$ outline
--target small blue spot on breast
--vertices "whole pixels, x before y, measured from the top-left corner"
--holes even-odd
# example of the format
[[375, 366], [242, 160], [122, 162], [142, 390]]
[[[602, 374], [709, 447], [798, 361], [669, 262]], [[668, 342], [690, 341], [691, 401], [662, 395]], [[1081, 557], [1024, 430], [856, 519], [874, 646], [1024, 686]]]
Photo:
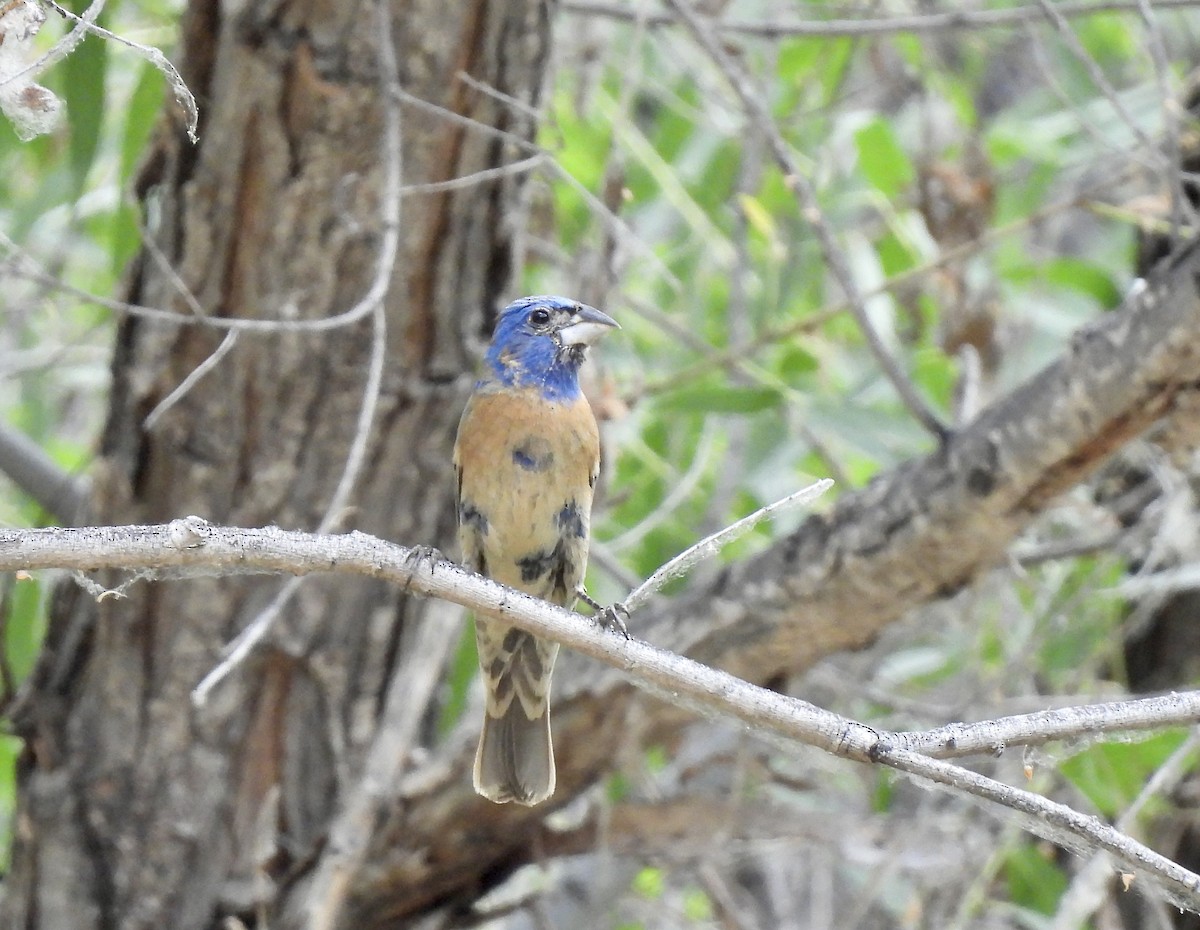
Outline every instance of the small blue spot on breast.
[[525, 470], [535, 472], [545, 472], [553, 466], [555, 457], [548, 441], [540, 437], [529, 436], [522, 439], [512, 450], [512, 461], [519, 467]]

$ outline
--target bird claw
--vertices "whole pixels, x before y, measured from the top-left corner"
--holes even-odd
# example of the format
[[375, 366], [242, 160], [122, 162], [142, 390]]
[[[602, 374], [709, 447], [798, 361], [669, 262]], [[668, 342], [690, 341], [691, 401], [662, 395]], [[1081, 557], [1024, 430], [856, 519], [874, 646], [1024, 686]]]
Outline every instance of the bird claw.
[[625, 622], [631, 615], [622, 602], [607, 606], [601, 604], [589, 595], [580, 584], [576, 591], [576, 596], [590, 607], [595, 613], [596, 618], [603, 628], [617, 631], [627, 639], [631, 638]]
[[408, 565], [414, 569], [418, 568], [424, 563], [428, 562], [431, 573], [437, 562], [445, 560], [444, 554], [436, 547], [425, 545], [417, 545], [410, 548], [405, 560]]
[[413, 571], [404, 587], [405, 593], [411, 590], [412, 579], [423, 564], [427, 563], [431, 575], [436, 565], [445, 558], [442, 552], [434, 546], [418, 545], [410, 548], [404, 562]]
[[631, 638], [628, 629], [626, 621], [630, 618], [630, 614], [623, 603], [619, 602], [600, 609], [597, 617], [604, 628], [613, 630], [619, 633], [627, 640]]

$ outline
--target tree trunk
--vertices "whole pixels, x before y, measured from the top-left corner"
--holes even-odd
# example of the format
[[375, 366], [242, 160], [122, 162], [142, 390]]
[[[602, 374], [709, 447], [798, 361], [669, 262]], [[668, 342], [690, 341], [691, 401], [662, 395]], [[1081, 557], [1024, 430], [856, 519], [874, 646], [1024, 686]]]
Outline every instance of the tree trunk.
[[[390, 678], [428, 607], [381, 585], [310, 578], [287, 603], [272, 639], [195, 710], [189, 693], [218, 660], [223, 646], [273, 599], [284, 581], [267, 577], [139, 581], [120, 598], [94, 599], [72, 585], [59, 592], [46, 650], [19, 716], [28, 745], [20, 776], [20, 825], [3, 911], [4, 925], [34, 928], [204, 927], [304, 909], [286, 900], [295, 878], [317, 862], [331, 817], [357, 778]], [[200, 140], [194, 147], [164, 125], [139, 185], [154, 240], [130, 270], [127, 300], [141, 305], [224, 318], [311, 321], [346, 313], [368, 293], [384, 244], [384, 109], [375, 11], [363, 3], [224, 4], [195, 0], [183, 19], [184, 77], [201, 104]], [[117, 333], [110, 412], [96, 469], [90, 520], [100, 524], [158, 522], [193, 513], [221, 523], [317, 528], [342, 477], [363, 402], [374, 330], [369, 316], [351, 325], [315, 331], [241, 332], [229, 354], [148, 428], [145, 419], [225, 338], [222, 330], [127, 316]], [[451, 190], [413, 191], [402, 200], [399, 255], [388, 288], [383, 385], [351, 507], [333, 523], [413, 544], [453, 545], [451, 445], [479, 343], [488, 334], [497, 302], [510, 295], [519, 174]], [[525, 154], [487, 126], [529, 139], [545, 72], [550, 12], [542, 2], [392, 3], [391, 21], [401, 85], [407, 93], [484, 124], [479, 128], [405, 103], [400, 106], [404, 184], [444, 181], [508, 163]], [[459, 79], [460, 72], [519, 102], [515, 105]]]

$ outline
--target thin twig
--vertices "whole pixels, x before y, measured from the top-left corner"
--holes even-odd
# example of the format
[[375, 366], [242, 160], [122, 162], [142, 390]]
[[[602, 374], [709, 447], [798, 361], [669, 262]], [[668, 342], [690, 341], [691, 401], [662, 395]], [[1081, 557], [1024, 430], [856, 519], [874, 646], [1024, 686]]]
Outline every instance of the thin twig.
[[1159, 102], [1162, 112], [1165, 162], [1164, 182], [1169, 194], [1171, 206], [1170, 214], [1173, 237], [1178, 238], [1185, 222], [1194, 224], [1196, 213], [1189, 200], [1184, 196], [1179, 172], [1182, 166], [1181, 133], [1181, 104], [1178, 91], [1172, 78], [1172, 72], [1165, 45], [1161, 23], [1149, 0], [1137, 0], [1138, 11], [1146, 31], [1146, 43], [1153, 67]]
[[459, 190], [480, 184], [535, 170], [544, 164], [545, 156], [539, 153], [518, 161], [497, 167], [478, 170], [462, 176], [438, 182], [426, 182], [401, 186], [400, 191], [403, 196]]
[[45, 1], [65, 18], [73, 19], [76, 25], [66, 36], [56, 42], [43, 54], [20, 70], [5, 76], [0, 83], [5, 84], [17, 82], [24, 78], [34, 78], [67, 57], [85, 38], [89, 29], [94, 30], [100, 29], [93, 23], [103, 11], [106, 0], [92, 0], [81, 16], [65, 10], [51, 0]]
[[1085, 814], [1031, 792], [1015, 788], [958, 766], [908, 751], [890, 749], [884, 743], [876, 751], [874, 757], [877, 762], [1023, 814], [1028, 831], [1078, 852], [1084, 849], [1101, 849], [1140, 872], [1154, 876], [1165, 894], [1182, 907], [1194, 911], [1200, 904], [1200, 876], [1145, 846], [1094, 816]]
[[236, 343], [238, 335], [237, 330], [230, 330], [213, 352], [190, 372], [177, 387], [168, 394], [143, 420], [143, 430], [152, 431], [160, 418], [173, 406], [177, 403], [207, 374], [215, 368]]
[[[672, 474], [669, 478], [669, 491], [656, 506], [637, 523], [619, 535], [609, 540], [607, 544], [614, 552], [627, 551], [637, 544], [655, 529], [673, 518], [674, 511], [692, 495], [711, 464], [711, 458], [716, 446], [717, 428], [712, 420], [706, 419], [704, 423], [694, 451], [689, 457], [690, 461], [687, 470], [681, 475]], [[656, 454], [643, 445], [646, 454]]]
[[[1053, 922], [1047, 930], [1074, 930], [1088, 921], [1104, 900], [1112, 872], [1112, 862], [1108, 855], [1102, 853], [1094, 856], [1073, 876], [1069, 886], [1060, 898]], [[1124, 832], [1130, 832], [1135, 820], [1147, 803], [1164, 793], [1177, 784], [1194, 769], [1196, 751], [1200, 741], [1200, 737], [1194, 730], [1147, 781], [1137, 796], [1115, 822], [1116, 828]]]
[[685, 573], [695, 565], [742, 536], [763, 520], [811, 502], [834, 485], [832, 479], [822, 479], [812, 484], [754, 512], [723, 529], [699, 541], [673, 558], [658, 569], [622, 602], [621, 607], [631, 613], [644, 603], [668, 581]]
[[1125, 105], [1100, 66], [1084, 46], [1067, 20], [1050, 0], [1036, 0], [1045, 16], [1054, 26], [1072, 54], [1086, 69], [1093, 84], [1110, 104], [1117, 115], [1129, 128], [1142, 147], [1151, 153], [1157, 153], [1157, 149]]
[[192, 289], [188, 286], [171, 261], [159, 246], [153, 234], [146, 224], [139, 218], [138, 223], [141, 245], [157, 269], [174, 288], [197, 318], [208, 319], [211, 315], [206, 308], [202, 305]]
[[850, 310], [879, 366], [913, 416], [941, 442], [948, 436], [948, 429], [928, 404], [888, 349], [867, 311], [864, 297], [848, 265], [845, 254], [825, 219], [815, 188], [800, 169], [765, 103], [766, 95], [754, 87], [750, 77], [726, 50], [709, 25], [696, 12], [688, 0], [666, 0], [688, 26], [697, 40], [728, 81], [756, 129], [763, 137], [797, 199], [801, 214], [813, 229], [830, 272], [844, 293]]
[[[934, 33], [948, 31], [966, 31], [1020, 25], [1043, 15], [1040, 6], [1029, 5], [1009, 8], [969, 10], [954, 10], [943, 13], [878, 18], [783, 21], [766, 21], [718, 19], [713, 22], [717, 32], [771, 39], [791, 37], [860, 37], [914, 33]], [[656, 28], [675, 26], [679, 19], [668, 14], [646, 13], [640, 6], [601, 2], [597, 0], [567, 0], [562, 5], [563, 11], [577, 15], [599, 17], [639, 23], [645, 27]], [[1063, 2], [1056, 5], [1061, 16], [1072, 18], [1108, 13], [1137, 13], [1141, 0], [1100, 0], [1100, 2]], [[1183, 10], [1200, 6], [1200, 0], [1153, 0], [1154, 8], [1165, 10]]]
[[401, 102], [434, 114], [447, 121], [467, 127], [473, 131], [509, 142], [526, 155], [540, 155], [546, 158], [546, 167], [567, 184], [584, 200], [590, 210], [605, 226], [608, 233], [630, 248], [632, 252], [648, 261], [676, 293], [682, 292], [682, 284], [651, 246], [642, 240], [621, 218], [606, 207], [602, 200], [562, 167], [547, 151], [536, 144], [516, 134], [482, 122], [411, 94], [399, 86], [391, 91]]
[[[1064, 110], [1071, 111], [1079, 127], [1095, 144], [1098, 151], [1111, 153], [1141, 167], [1149, 173], [1161, 172], [1168, 163], [1161, 153], [1155, 148], [1151, 148], [1148, 155], [1143, 153], [1147, 150], [1140, 140], [1136, 146], [1128, 148], [1121, 144], [1122, 140], [1106, 125], [1097, 125], [1085, 108], [1073, 99], [1058, 79], [1046, 52], [1045, 43], [1040, 36], [1040, 31], [1031, 24], [1026, 26], [1026, 38], [1031, 60], [1037, 71], [1041, 81], [1062, 106]], [[1141, 87], [1140, 91], [1147, 95], [1152, 92], [1149, 87]]]
[[[868, 299], [917, 282], [945, 267], [981, 252], [1009, 236], [1029, 228], [1067, 210], [1082, 209], [1087, 206], [1087, 198], [1108, 189], [1128, 177], [1129, 169], [1124, 167], [1114, 175], [1029, 214], [988, 230], [979, 237], [943, 252], [931, 260], [894, 275], [877, 286], [864, 292], [863, 297]], [[640, 395], [653, 395], [666, 392], [711, 371], [713, 367], [734, 365], [778, 343], [814, 331], [849, 310], [849, 301], [844, 298], [818, 310], [808, 317], [765, 329], [750, 341], [721, 350], [714, 350], [703, 359], [660, 380], [648, 382], [640, 391]]]
[[234, 330], [259, 334], [324, 332], [349, 326], [359, 321], [372, 311], [373, 307], [365, 298], [345, 313], [314, 320], [237, 319], [226, 317], [206, 316], [202, 317], [113, 299], [98, 295], [63, 282], [47, 271], [0, 229], [0, 244], [19, 260], [9, 270], [9, 276], [30, 280], [113, 312], [179, 326], [199, 325], [220, 330]]
[[[94, 20], [98, 13], [92, 14], [93, 7], [102, 6], [100, 2], [94, 2], [85, 12], [82, 17], [64, 8], [53, 0], [42, 0], [62, 16], [77, 23], [68, 37], [73, 42], [60, 57], [65, 57], [82, 39], [86, 31], [103, 38], [123, 44], [147, 60], [164, 75], [176, 100], [185, 112], [185, 127], [189, 140], [193, 143], [197, 142], [198, 111], [196, 100], [176, 69], [159, 49], [132, 41], [95, 24]], [[50, 65], [34, 62], [39, 71]]]

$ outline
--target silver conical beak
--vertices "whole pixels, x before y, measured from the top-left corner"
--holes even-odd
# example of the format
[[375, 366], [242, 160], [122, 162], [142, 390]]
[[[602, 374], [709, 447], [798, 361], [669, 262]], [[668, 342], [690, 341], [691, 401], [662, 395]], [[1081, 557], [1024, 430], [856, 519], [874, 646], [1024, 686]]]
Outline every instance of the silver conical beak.
[[557, 332], [563, 345], [591, 345], [602, 336], [614, 329], [620, 329], [619, 324], [609, 316], [594, 308], [586, 305], [579, 305], [577, 311], [565, 326]]

